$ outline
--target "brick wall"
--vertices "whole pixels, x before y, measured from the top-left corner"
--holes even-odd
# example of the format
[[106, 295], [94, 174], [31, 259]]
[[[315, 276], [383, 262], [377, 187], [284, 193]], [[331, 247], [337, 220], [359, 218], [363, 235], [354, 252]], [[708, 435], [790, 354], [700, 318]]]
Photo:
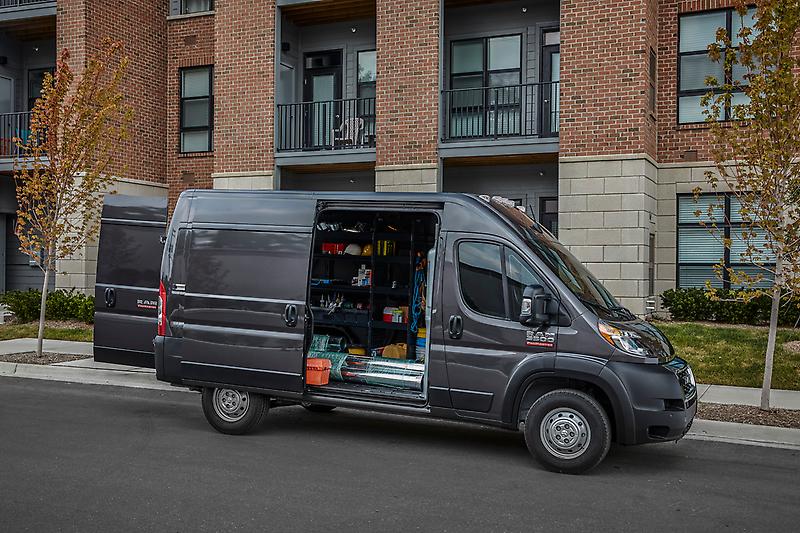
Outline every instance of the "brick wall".
[[439, 42], [440, 29], [439, 10], [439, 0], [377, 0], [377, 24], [376, 141], [376, 162], [377, 167], [386, 166], [426, 164], [434, 165], [438, 162]]
[[127, 102], [133, 106], [134, 116], [130, 128], [130, 138], [122, 142], [109, 168], [117, 176], [164, 183], [166, 171], [164, 140], [166, 132], [164, 117], [166, 113], [164, 80], [166, 71], [166, 26], [167, 0], [147, 0], [143, 2], [119, 2], [111, 0], [62, 0], [58, 3], [57, 26], [57, 45], [59, 50], [66, 46], [73, 53], [72, 65], [79, 73], [89, 54], [99, 49], [104, 38], [111, 37], [122, 41], [130, 61], [122, 87]]
[[211, 176], [214, 170], [214, 160], [213, 153], [180, 154], [180, 133], [179, 129], [180, 111], [180, 68], [210, 65], [214, 64], [215, 24], [213, 15], [173, 20], [168, 22], [168, 41], [166, 86], [167, 94], [167, 113], [166, 117], [167, 129], [166, 145], [167, 165], [167, 182], [169, 186], [169, 206], [173, 207], [181, 191], [190, 188], [212, 188], [213, 184]]
[[695, 124], [681, 125], [677, 123], [678, 34], [680, 14], [734, 6], [733, 0], [662, 0], [659, 5], [659, 69], [658, 104], [659, 144], [658, 155], [659, 161], [664, 163], [699, 160], [706, 161], [710, 159], [710, 148], [711, 137], [707, 126], [703, 124]]
[[238, 172], [272, 172], [274, 167], [274, 100], [275, 0], [216, 0], [215, 39], [215, 173]]
[[624, 154], [648, 152], [655, 155], [655, 132], [647, 111], [648, 41], [648, 27], [651, 34], [655, 31], [653, 26], [648, 24], [649, 11], [654, 11], [655, 0], [619, 0], [615, 2], [598, 2], [594, 0], [562, 0], [561, 7], [561, 104], [560, 156], [570, 156]]

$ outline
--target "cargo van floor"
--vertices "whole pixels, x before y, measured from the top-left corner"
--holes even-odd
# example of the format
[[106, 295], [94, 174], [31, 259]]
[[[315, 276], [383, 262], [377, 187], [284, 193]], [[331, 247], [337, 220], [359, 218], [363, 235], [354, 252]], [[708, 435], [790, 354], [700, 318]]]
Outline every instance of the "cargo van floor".
[[374, 398], [420, 404], [424, 402], [424, 397], [420, 392], [389, 387], [342, 382], [331, 382], [327, 385], [323, 386], [309, 386], [309, 391], [316, 394], [334, 395], [338, 397], [348, 397], [356, 399]]

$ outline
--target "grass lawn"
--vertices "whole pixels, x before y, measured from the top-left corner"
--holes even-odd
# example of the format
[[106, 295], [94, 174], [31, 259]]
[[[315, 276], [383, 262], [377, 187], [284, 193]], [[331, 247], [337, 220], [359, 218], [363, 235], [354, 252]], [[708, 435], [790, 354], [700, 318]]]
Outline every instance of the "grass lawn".
[[[92, 342], [93, 337], [93, 326], [90, 324], [85, 324], [78, 322], [54, 323], [46, 322], [45, 327], [45, 339]], [[14, 324], [0, 324], [0, 340], [6, 340], [20, 338], [36, 338], [38, 334], [38, 322], [30, 322], [32, 323]]]
[[[673, 344], [677, 355], [690, 362], [698, 383], [752, 387], [760, 387], [762, 383], [768, 329], [764, 327], [741, 326], [701, 323], [656, 322], [657, 327], [665, 333]], [[794, 341], [800, 341], [800, 329], [780, 329], [778, 333], [773, 372], [772, 387], [777, 389], [800, 390], [800, 352], [788, 349], [784, 344]]]

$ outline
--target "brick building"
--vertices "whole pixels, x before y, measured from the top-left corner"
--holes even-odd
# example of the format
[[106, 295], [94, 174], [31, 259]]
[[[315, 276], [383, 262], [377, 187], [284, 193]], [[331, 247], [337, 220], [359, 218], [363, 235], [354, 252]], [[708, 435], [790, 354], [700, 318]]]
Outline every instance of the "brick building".
[[[703, 52], [720, 26], [735, 30], [741, 20], [723, 0], [620, 0], [610, 3], [582, 0], [145, 0], [134, 3], [105, 0], [0, 0], [0, 92], [0, 130], [22, 130], [43, 69], [53, 68], [57, 48], [69, 47], [78, 66], [106, 34], [124, 40], [132, 59], [126, 90], [137, 111], [132, 140], [120, 148], [119, 191], [169, 196], [172, 203], [183, 189], [197, 187], [317, 190], [441, 191], [504, 195], [515, 200], [555, 232], [629, 308], [644, 313], [647, 299], [670, 287], [702, 285], [723, 252], [697, 223], [688, 193], [704, 181], [709, 137], [698, 106], [704, 78], [716, 69]], [[9, 174], [12, 148], [5, 143], [0, 158], [0, 206], [4, 215], [7, 290], [30, 282], [14, 266], [13, 195]], [[93, 284], [92, 248], [64, 266], [56, 284], [88, 288]], [[736, 207], [727, 202], [735, 221]]]

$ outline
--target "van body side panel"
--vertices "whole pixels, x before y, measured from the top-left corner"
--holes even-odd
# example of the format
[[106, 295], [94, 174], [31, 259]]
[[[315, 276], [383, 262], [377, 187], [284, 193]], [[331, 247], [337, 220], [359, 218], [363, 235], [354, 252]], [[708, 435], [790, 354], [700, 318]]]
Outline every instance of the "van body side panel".
[[[303, 359], [305, 303], [311, 244], [311, 218], [307, 226], [271, 230], [267, 225], [258, 230], [227, 226], [204, 227], [204, 223], [193, 223], [190, 233], [183, 312], [181, 374], [183, 379], [297, 392], [303, 391]], [[291, 307], [297, 319], [296, 324], [287, 323], [286, 312]], [[195, 206], [194, 211], [202, 216], [201, 206]]]
[[447, 374], [447, 359], [446, 361], [443, 321], [444, 312], [442, 291], [445, 253], [445, 239], [441, 233], [437, 238], [437, 254], [434, 268], [433, 287], [431, 309], [430, 328], [428, 332], [429, 337], [428, 390], [429, 403], [430, 407], [452, 408], [449, 391], [449, 382]]
[[[453, 408], [464, 417], [501, 421], [509, 381], [520, 367], [543, 369], [551, 368], [556, 354], [557, 326], [549, 326], [542, 334], [542, 339], [549, 339], [551, 343], [529, 343], [531, 333], [534, 329], [510, 319], [483, 315], [470, 308], [465, 302], [462, 294], [458, 258], [458, 247], [460, 242], [481, 243], [497, 246], [507, 246], [509, 242], [491, 233], [493, 228], [489, 225], [483, 233], [446, 232], [446, 249], [442, 282], [444, 299], [441, 318], [443, 322], [450, 396]], [[485, 289], [489, 283], [484, 283], [492, 273], [476, 270], [471, 275], [474, 282], [473, 287]], [[450, 317], [459, 317], [463, 325], [460, 337], [454, 338], [450, 335], [449, 323]], [[502, 293], [495, 296], [502, 302], [504, 297]]]
[[159, 268], [162, 252], [161, 237], [164, 233], [166, 225], [166, 199], [157, 197], [136, 197], [120, 195], [108, 195], [105, 200], [101, 222], [95, 295], [94, 356], [95, 361], [154, 368], [153, 341], [156, 333]]

